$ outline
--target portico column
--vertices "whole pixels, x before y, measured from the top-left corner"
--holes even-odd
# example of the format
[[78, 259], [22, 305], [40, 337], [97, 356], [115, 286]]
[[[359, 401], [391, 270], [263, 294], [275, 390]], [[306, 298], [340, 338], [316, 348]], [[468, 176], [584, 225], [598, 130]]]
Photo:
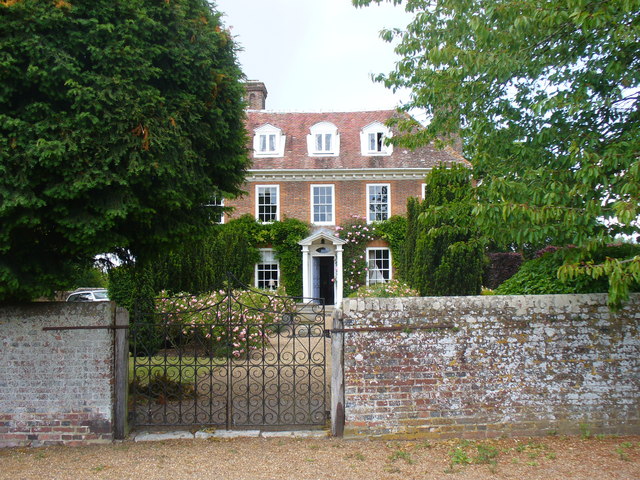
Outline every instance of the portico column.
[[343, 298], [343, 249], [342, 245], [336, 245], [336, 275], [335, 279], [336, 279], [335, 305], [339, 306]]
[[309, 261], [310, 263], [309, 245], [302, 245], [302, 269], [303, 291], [303, 297], [310, 298], [312, 297], [312, 288], [310, 276], [310, 268]]

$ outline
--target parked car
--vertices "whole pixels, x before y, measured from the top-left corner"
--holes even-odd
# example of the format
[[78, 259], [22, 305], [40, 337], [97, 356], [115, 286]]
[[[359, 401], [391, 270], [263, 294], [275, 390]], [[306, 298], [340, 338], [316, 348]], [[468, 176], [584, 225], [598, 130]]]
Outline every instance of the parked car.
[[67, 298], [66, 302], [94, 302], [109, 301], [108, 293], [106, 289], [81, 289], [70, 294]]

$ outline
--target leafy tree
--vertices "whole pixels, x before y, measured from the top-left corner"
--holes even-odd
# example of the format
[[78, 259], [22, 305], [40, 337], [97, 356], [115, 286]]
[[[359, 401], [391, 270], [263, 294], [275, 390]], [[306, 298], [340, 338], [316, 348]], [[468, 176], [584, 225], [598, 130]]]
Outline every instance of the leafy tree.
[[232, 196], [238, 193], [249, 161], [245, 151], [241, 73], [236, 60], [234, 44], [207, 0], [128, 1], [13, 0], [0, 3], [0, 301], [33, 298], [66, 287], [71, 271], [90, 264], [97, 253], [116, 252], [140, 260], [167, 245], [197, 234], [208, 221], [207, 205], [213, 195]]
[[[407, 240], [416, 246], [408, 246], [407, 251], [413, 248], [414, 254], [409, 273], [409, 285], [416, 289], [423, 295], [471, 295], [480, 293], [485, 262], [483, 241], [475, 225], [475, 218], [470, 214], [474, 203], [470, 171], [462, 165], [453, 165], [449, 168], [442, 164], [426, 176], [425, 197], [417, 221], [413, 217], [410, 222], [417, 231], [415, 237]], [[415, 204], [409, 209], [415, 217]]]
[[[390, 0], [416, 15], [405, 30], [384, 31], [382, 35], [386, 40], [400, 39], [395, 51], [402, 57], [393, 72], [376, 78], [392, 89], [409, 88], [413, 94], [403, 109], [423, 109], [433, 118], [426, 128], [393, 138], [409, 147], [461, 135], [467, 157], [472, 161], [476, 178], [481, 181], [478, 191], [480, 204], [476, 211], [482, 227], [501, 243], [577, 244], [579, 254], [560, 270], [565, 279], [584, 272], [594, 278], [608, 276], [611, 306], [625, 298], [630, 283], [640, 278], [640, 260], [638, 256], [612, 258], [601, 264], [591, 264], [588, 255], [617, 235], [637, 235], [640, 209], [640, 18], [640, 0], [559, 0], [555, 1], [521, 0], [516, 2], [503, 0]], [[353, 0], [358, 7], [383, 0]]]

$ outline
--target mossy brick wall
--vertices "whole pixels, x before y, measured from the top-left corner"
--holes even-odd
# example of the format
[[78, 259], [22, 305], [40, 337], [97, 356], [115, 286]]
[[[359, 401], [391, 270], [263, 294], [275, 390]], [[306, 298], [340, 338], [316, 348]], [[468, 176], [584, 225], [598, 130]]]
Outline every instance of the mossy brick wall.
[[112, 441], [112, 429], [114, 384], [113, 367], [113, 329], [43, 331], [43, 327], [102, 326], [113, 325], [116, 305], [109, 302], [94, 303], [37, 303], [18, 306], [0, 306], [0, 447], [59, 444], [72, 445]]
[[366, 435], [393, 437], [449, 438], [454, 437], [479, 438], [573, 433], [640, 434], [640, 428], [640, 295], [635, 295], [619, 313], [611, 313], [607, 307], [605, 295], [549, 295], [545, 296], [500, 296], [374, 299], [346, 299], [343, 304], [344, 328], [366, 330], [346, 333], [344, 342], [345, 394], [345, 436]]

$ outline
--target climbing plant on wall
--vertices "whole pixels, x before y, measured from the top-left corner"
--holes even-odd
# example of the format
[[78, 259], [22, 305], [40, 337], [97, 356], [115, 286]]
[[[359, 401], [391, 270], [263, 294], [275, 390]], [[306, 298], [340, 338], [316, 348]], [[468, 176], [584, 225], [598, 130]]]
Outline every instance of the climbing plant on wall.
[[389, 248], [391, 249], [393, 266], [395, 270], [394, 274], [394, 278], [405, 281], [406, 277], [405, 242], [408, 231], [407, 217], [398, 215], [394, 215], [385, 221], [375, 223], [375, 235], [389, 243]]
[[266, 234], [263, 239], [268, 243], [271, 244], [276, 253], [276, 257], [280, 264], [280, 285], [284, 287], [287, 295], [294, 296], [302, 296], [303, 292], [302, 271], [302, 261], [301, 248], [298, 243], [302, 239], [309, 235], [309, 226], [305, 223], [299, 220], [291, 218], [287, 218], [282, 221], [274, 222], [268, 225], [263, 226]]
[[343, 269], [344, 295], [347, 296], [361, 287], [366, 284], [367, 269], [366, 258], [366, 247], [367, 243], [378, 238], [375, 224], [369, 225], [364, 217], [353, 216], [351, 220], [336, 228], [336, 232], [339, 237], [347, 242], [343, 247]]
[[340, 226], [336, 226], [336, 233], [339, 237], [347, 242], [343, 247], [343, 269], [344, 295], [348, 296], [366, 285], [368, 268], [366, 260], [366, 249], [369, 242], [376, 240], [384, 240], [388, 242], [395, 272], [399, 279], [404, 280], [405, 264], [403, 255], [407, 225], [406, 217], [394, 216], [384, 221], [367, 224], [366, 218], [354, 215], [351, 219]]

